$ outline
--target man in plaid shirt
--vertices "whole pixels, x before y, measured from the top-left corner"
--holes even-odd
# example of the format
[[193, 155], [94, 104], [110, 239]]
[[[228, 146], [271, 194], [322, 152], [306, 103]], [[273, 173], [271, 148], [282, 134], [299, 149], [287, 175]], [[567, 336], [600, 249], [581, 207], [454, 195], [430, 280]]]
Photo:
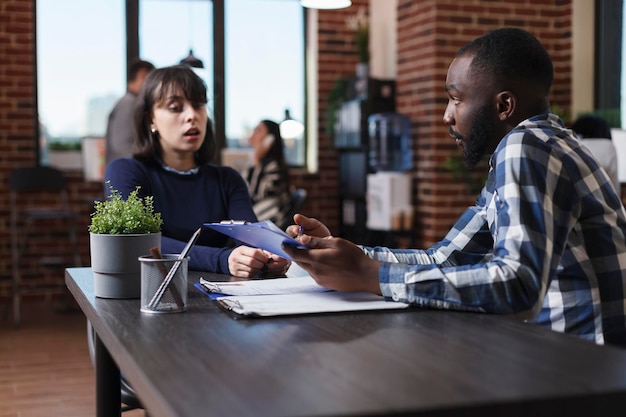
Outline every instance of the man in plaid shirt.
[[300, 215], [293, 217], [298, 226], [289, 226], [288, 233], [295, 236], [299, 228], [305, 230], [299, 239], [312, 250], [285, 249], [320, 285], [341, 291], [369, 291], [393, 300], [434, 308], [517, 315], [524, 320], [602, 344], [626, 345], [626, 212], [610, 179], [591, 154], [555, 114], [551, 114], [547, 97], [552, 84], [553, 68], [549, 55], [536, 38], [523, 30], [506, 28], [485, 34], [460, 49], [449, 67], [445, 87], [449, 98], [443, 119], [462, 151], [465, 164], [471, 168], [485, 155], [490, 155], [488, 178], [474, 206], [467, 209], [442, 241], [425, 250], [359, 247], [343, 239], [331, 237], [328, 228], [317, 220]]

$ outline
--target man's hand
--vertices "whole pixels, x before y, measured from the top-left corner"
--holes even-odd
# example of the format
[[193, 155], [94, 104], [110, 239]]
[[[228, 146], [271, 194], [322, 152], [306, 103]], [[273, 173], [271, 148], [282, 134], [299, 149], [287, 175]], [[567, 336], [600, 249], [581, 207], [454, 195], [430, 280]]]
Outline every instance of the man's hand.
[[[379, 262], [366, 256], [360, 248], [347, 240], [326, 235], [325, 237], [316, 237], [305, 234], [297, 238], [304, 244], [310, 247], [310, 249], [299, 249], [289, 245], [284, 245], [284, 250], [291, 256], [294, 261], [311, 275], [319, 285], [339, 291], [350, 292], [369, 292], [381, 295], [378, 277]], [[296, 221], [302, 221], [301, 226], [310, 227], [312, 231], [324, 233], [322, 227], [327, 231], [329, 230], [319, 221], [302, 216], [301, 220], [295, 217]]]
[[286, 232], [290, 237], [296, 238], [304, 233], [310, 236], [314, 236], [321, 237], [331, 236], [329, 229], [322, 223], [316, 219], [307, 217], [301, 214], [295, 214], [294, 219], [295, 225], [287, 226]]

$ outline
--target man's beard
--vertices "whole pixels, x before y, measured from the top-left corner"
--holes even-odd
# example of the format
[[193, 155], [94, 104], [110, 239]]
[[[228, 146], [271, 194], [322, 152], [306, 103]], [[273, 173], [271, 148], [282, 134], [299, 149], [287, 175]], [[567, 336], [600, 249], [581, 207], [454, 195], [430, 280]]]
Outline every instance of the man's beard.
[[465, 145], [463, 155], [464, 162], [468, 169], [474, 168], [478, 162], [482, 160], [485, 154], [487, 147], [495, 134], [495, 125], [490, 117], [491, 109], [491, 105], [485, 105], [478, 110], [475, 115], [468, 136], [463, 138]]

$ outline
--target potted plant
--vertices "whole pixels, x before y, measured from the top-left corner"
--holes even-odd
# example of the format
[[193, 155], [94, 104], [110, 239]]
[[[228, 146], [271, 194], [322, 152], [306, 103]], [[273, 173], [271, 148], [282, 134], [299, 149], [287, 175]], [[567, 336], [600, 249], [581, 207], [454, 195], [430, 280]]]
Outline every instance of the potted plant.
[[78, 170], [82, 169], [82, 164], [81, 141], [71, 141], [65, 142], [57, 141], [49, 142], [48, 149], [48, 162], [50, 165], [60, 169], [69, 170]]
[[138, 257], [150, 253], [150, 249], [154, 247], [161, 248], [161, 232], [162, 222], [161, 213], [154, 213], [153, 197], [149, 196], [142, 198], [138, 196], [139, 187], [130, 193], [127, 199], [123, 199], [119, 191], [114, 189], [107, 183], [111, 189], [107, 200], [96, 202], [89, 227], [90, 238], [91, 267], [94, 274], [94, 292], [97, 297], [108, 298], [139, 298], [141, 289], [140, 268]]

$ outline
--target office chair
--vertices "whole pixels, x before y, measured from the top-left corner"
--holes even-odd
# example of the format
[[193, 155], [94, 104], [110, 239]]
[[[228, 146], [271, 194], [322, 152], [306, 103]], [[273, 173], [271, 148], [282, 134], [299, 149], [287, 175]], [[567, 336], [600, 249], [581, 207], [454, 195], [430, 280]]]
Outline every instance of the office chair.
[[[57, 169], [49, 167], [25, 167], [13, 169], [9, 177], [10, 200], [10, 218], [12, 269], [12, 290], [14, 325], [18, 328], [21, 320], [20, 307], [22, 294], [31, 293], [37, 294], [59, 292], [65, 289], [63, 279], [57, 285], [46, 282], [40, 285], [26, 287], [22, 284], [20, 266], [25, 261], [34, 261], [46, 268], [70, 266], [70, 253], [74, 265], [78, 267], [81, 263], [77, 245], [76, 226], [78, 214], [70, 211], [65, 179], [62, 172]], [[69, 243], [69, 251], [64, 244], [39, 245], [33, 248], [31, 240], [36, 232], [38, 239], [47, 235], [49, 239], [57, 239], [61, 234], [60, 229], [65, 234]], [[34, 248], [41, 252], [35, 254]]]
[[284, 230], [290, 225], [293, 224], [293, 216], [298, 213], [306, 201], [307, 197], [307, 193], [306, 189], [301, 188], [297, 188], [292, 191], [291, 200], [291, 205], [289, 210], [279, 225], [278, 223], [277, 226]]

